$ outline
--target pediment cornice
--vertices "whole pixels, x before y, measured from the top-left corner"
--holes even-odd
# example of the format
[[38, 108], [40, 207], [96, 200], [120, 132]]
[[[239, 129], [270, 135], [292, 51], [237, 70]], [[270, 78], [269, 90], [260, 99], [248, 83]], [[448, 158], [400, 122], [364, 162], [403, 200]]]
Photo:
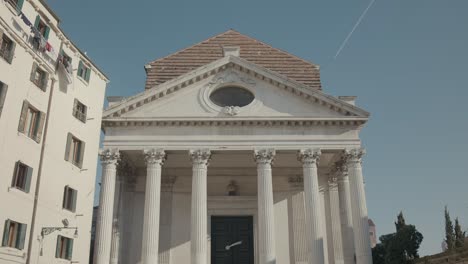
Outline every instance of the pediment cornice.
[[[287, 78], [277, 73], [240, 58], [232, 56], [228, 56], [208, 64], [193, 71], [138, 94], [128, 98], [106, 109], [103, 114], [103, 125], [118, 122], [121, 117], [127, 122], [131, 121], [121, 116], [126, 113], [167, 96], [220, 72], [228, 69], [232, 69], [244, 73], [252, 78], [264, 81], [272, 85], [308, 100], [312, 103], [319, 104], [343, 115], [343, 119], [363, 119], [367, 120], [369, 113], [362, 109], [329, 95]], [[132, 120], [132, 122], [142, 122], [137, 120]], [[236, 122], [236, 120], [229, 120], [229, 122]], [[216, 120], [210, 119], [211, 123]], [[159, 123], [164, 121], [155, 121]]]

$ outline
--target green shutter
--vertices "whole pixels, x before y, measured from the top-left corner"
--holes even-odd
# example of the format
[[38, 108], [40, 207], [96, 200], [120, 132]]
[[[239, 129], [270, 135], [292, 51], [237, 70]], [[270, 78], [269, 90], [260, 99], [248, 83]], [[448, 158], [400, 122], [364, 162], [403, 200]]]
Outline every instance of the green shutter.
[[59, 235], [57, 236], [56, 251], [55, 256], [56, 258], [60, 258], [61, 246], [61, 236]]
[[29, 167], [28, 166], [27, 171], [25, 186], [25, 192], [28, 193], [29, 193], [30, 189], [31, 181], [33, 172], [33, 168]]
[[38, 15], [37, 14], [35, 21], [34, 26], [37, 30], [39, 25], [40, 20], [40, 16]]
[[18, 129], [19, 132], [24, 133], [25, 122], [27, 113], [29, 106], [29, 105], [28, 101], [24, 100], [20, 116], [19, 124]]
[[80, 147], [79, 158], [79, 162], [78, 167], [81, 168], [82, 168], [84, 159], [85, 143], [86, 142], [81, 141], [79, 145]]
[[68, 191], [68, 187], [69, 189], [68, 184], [66, 187], [65, 185], [63, 196], [62, 208], [65, 208], [66, 209], [68, 197], [67, 198]]
[[71, 209], [72, 212], [76, 212], [77, 195], [77, 190], [72, 189], [72, 209], [71, 207], [72, 211]]
[[50, 27], [48, 26], [46, 26], [44, 36], [44, 37], [47, 41], [49, 36], [50, 31]]
[[24, 249], [26, 233], [27, 225], [25, 224], [19, 224], [19, 232], [17, 238], [16, 244], [16, 248], [20, 250]]
[[35, 82], [35, 76], [38, 66], [39, 65], [35, 62], [33, 62], [33, 64], [30, 76], [30, 80], [31, 82]]
[[11, 64], [14, 57], [15, 50], [16, 46], [16, 44], [13, 40], [11, 43], [10, 51], [9, 49], [9, 54], [7, 59], [8, 63], [10, 63]]
[[24, 3], [24, 0], [18, 0], [17, 5], [17, 9], [18, 13], [21, 11]]
[[83, 69], [83, 65], [84, 66], [82, 61], [80, 60], [77, 73], [78, 76], [83, 77], [81, 76], [80, 75], [80, 71], [81, 73]]
[[3, 238], [2, 242], [2, 246], [6, 246], [8, 245], [9, 233], [10, 220], [8, 218], [5, 222]]
[[73, 249], [73, 244], [74, 240], [72, 239], [67, 239], [67, 250], [66, 259], [70, 260], [72, 259]]
[[4, 83], [0, 82], [0, 117], [1, 115], [5, 100], [8, 89], [8, 85], [7, 85]]
[[65, 154], [65, 160], [68, 161], [69, 161], [70, 157], [69, 156], [70, 149], [72, 141], [72, 137], [71, 133], [68, 133], [67, 138]]
[[39, 117], [37, 121], [36, 128], [36, 132], [35, 141], [40, 144], [43, 133], [45, 121], [45, 117], [46, 117], [45, 113], [41, 112], [39, 112]]
[[88, 83], [90, 79], [91, 69], [91, 68], [86, 68], [85, 79]]
[[44, 74], [43, 77], [41, 81], [41, 91], [42, 89], [45, 93], [47, 90], [49, 76], [49, 73], [45, 71], [44, 70]]
[[18, 160], [15, 164], [13, 176], [11, 185], [12, 187], [16, 187], [15, 184], [18, 170], [19, 166], [22, 163], [19, 161]]

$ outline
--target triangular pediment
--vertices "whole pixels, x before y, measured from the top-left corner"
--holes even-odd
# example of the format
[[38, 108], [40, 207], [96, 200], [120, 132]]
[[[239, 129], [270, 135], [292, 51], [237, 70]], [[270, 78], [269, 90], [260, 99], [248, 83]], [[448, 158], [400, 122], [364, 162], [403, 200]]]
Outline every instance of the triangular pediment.
[[[276, 73], [238, 57], [230, 56], [218, 60], [156, 87], [112, 105], [104, 113], [104, 120], [149, 120], [214, 119], [286, 119], [290, 118], [297, 119], [321, 119], [325, 120], [346, 119], [367, 119], [369, 114], [360, 108], [296, 82]], [[254, 94], [254, 100], [247, 106], [238, 108], [232, 107], [221, 107], [213, 103], [209, 97], [212, 92], [227, 85], [235, 85], [246, 89]]]

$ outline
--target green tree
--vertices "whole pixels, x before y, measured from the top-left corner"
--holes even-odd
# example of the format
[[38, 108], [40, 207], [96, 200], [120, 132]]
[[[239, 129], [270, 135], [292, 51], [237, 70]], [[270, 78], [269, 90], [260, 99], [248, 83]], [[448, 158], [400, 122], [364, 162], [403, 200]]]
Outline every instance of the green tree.
[[374, 264], [413, 264], [415, 259], [419, 258], [418, 250], [424, 236], [419, 232], [417, 230], [415, 226], [406, 224], [402, 211], [400, 212], [395, 223], [396, 229], [395, 233], [384, 235], [379, 238], [381, 242], [373, 250], [373, 258]]
[[445, 241], [447, 245], [447, 250], [449, 250], [449, 251], [455, 248], [455, 237], [453, 224], [451, 220], [447, 206], [445, 206], [445, 213], [444, 211], [445, 217]]
[[465, 232], [463, 232], [459, 223], [458, 216], [455, 220], [455, 226], [454, 230], [455, 234], [455, 247], [458, 248], [462, 247], [464, 246], [465, 238]]

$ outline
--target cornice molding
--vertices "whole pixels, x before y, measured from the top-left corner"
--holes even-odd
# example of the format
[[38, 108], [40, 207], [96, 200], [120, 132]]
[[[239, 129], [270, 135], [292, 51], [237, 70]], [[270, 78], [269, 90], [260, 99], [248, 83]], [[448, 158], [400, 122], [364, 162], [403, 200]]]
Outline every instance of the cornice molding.
[[228, 56], [201, 67], [181, 76], [173, 79], [141, 93], [123, 100], [122, 102], [112, 106], [103, 112], [104, 119], [110, 119], [122, 116], [124, 114], [153, 101], [157, 100], [209, 77], [227, 69], [231, 68], [255, 78], [266, 82], [272, 85], [308, 100], [316, 103], [328, 108], [345, 116], [363, 117], [367, 119], [370, 116], [368, 112], [360, 108], [317, 90], [312, 89], [305, 85], [292, 80], [277, 73], [247, 61], [238, 57]]

